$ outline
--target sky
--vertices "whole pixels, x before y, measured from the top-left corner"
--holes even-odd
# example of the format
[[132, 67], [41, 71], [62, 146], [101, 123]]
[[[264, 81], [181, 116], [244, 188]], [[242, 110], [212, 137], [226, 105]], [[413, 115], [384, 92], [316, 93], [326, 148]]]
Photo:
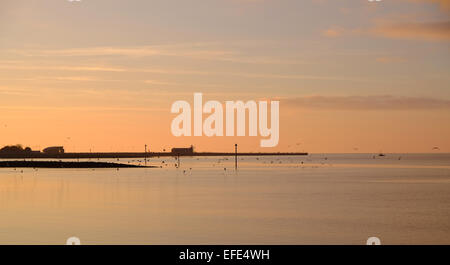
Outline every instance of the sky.
[[[62, 0], [0, 0], [0, 145], [19, 144], [38, 149], [61, 144], [70, 152], [93, 151], [143, 151], [146, 143], [152, 152], [193, 144], [197, 151], [233, 151], [237, 142], [241, 151], [336, 153], [361, 152], [450, 152], [450, 0], [385, 0], [378, 2], [359, 0], [189, 0], [141, 0], [84, 0], [77, 2]], [[280, 100], [280, 140], [278, 146], [271, 148], [260, 148], [260, 137], [173, 137], [169, 126], [176, 115], [170, 112], [171, 104], [179, 99], [193, 102], [194, 92], [202, 92], [205, 100]]]

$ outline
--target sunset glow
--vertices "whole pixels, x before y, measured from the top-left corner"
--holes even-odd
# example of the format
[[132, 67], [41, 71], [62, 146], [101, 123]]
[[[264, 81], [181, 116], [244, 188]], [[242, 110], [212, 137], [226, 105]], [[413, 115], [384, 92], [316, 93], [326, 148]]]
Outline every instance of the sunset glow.
[[[0, 3], [0, 145], [21, 144], [37, 149], [58, 145], [64, 146], [68, 152], [93, 151], [143, 151], [146, 143], [153, 152], [177, 146], [195, 146], [198, 151], [232, 151], [237, 142], [241, 151], [334, 152], [350, 153], [393, 152], [450, 152], [450, 11], [448, 1], [405, 0], [376, 3], [365, 1], [273, 1], [269, 0], [167, 1], [39, 1], [7, 0]], [[176, 115], [170, 112], [171, 104], [178, 100], [192, 101], [195, 92], [203, 93], [205, 100], [280, 100], [280, 143], [274, 148], [260, 148], [260, 137], [174, 137], [169, 126]]]

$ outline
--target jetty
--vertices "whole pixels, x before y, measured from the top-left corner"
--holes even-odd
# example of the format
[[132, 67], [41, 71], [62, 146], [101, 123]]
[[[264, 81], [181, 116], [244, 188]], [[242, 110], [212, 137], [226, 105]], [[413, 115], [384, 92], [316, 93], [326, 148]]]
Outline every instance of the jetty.
[[240, 156], [238, 157], [247, 156], [305, 156], [309, 153], [277, 152], [268, 153], [260, 152], [251, 153], [219, 152], [201, 152], [185, 153], [163, 152], [102, 152], [94, 153], [90, 152], [72, 153], [69, 152], [65, 153], [53, 153], [31, 152], [25, 152], [21, 153], [0, 153], [0, 159], [107, 159], [130, 158], [141, 158], [164, 157], [170, 157], [187, 156], [191, 157], [212, 156]]

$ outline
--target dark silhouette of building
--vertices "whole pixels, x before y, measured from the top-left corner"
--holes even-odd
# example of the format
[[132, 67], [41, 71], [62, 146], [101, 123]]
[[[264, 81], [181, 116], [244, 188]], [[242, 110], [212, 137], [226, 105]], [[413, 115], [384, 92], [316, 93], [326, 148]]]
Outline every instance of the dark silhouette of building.
[[63, 147], [61, 146], [57, 146], [53, 147], [48, 147], [43, 150], [43, 153], [48, 154], [64, 154], [64, 152], [65, 152]]
[[173, 154], [178, 155], [192, 155], [194, 152], [194, 148], [192, 145], [188, 148], [172, 148], [171, 151]]
[[23, 148], [22, 145], [18, 145], [20, 144], [16, 145], [4, 146], [4, 147], [0, 149], [0, 153], [5, 154], [24, 154], [37, 153], [41, 153], [38, 151], [34, 151], [29, 147], [27, 147]]

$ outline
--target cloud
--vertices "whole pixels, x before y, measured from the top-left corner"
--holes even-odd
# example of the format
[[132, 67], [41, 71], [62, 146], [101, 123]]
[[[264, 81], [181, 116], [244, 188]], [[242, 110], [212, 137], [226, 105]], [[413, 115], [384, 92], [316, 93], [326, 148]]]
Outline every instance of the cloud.
[[331, 27], [323, 31], [322, 30], [322, 35], [326, 37], [333, 38], [345, 36], [350, 36], [361, 35], [365, 34], [363, 30], [359, 28], [349, 29], [337, 26], [331, 26]]
[[[207, 76], [212, 75], [231, 76], [235, 76], [247, 78], [281, 79], [302, 80], [312, 80], [335, 81], [343, 81], [366, 82], [371, 80], [369, 80], [353, 76], [341, 76], [319, 75], [300, 75], [256, 73], [217, 71], [209, 71], [177, 69], [147, 68], [129, 68], [106, 66], [75, 66], [53, 65], [49, 66], [43, 65], [25, 65], [25, 62], [18, 64], [8, 64], [6, 63], [2, 65], [3, 61], [0, 61], [0, 69], [11, 70], [44, 70], [86, 72], [120, 72], [128, 73], [132, 72], [139, 73], [149, 73], [169, 75], [200, 75]], [[59, 77], [50, 79], [80, 81], [117, 81], [115, 80], [106, 80], [99, 78], [96, 79], [92, 78], [74, 78]], [[158, 85], [176, 85], [172, 83], [162, 82]], [[45, 78], [34, 78], [27, 81], [40, 80], [44, 80]], [[146, 83], [156, 84], [154, 80], [148, 80]], [[12, 80], [9, 77], [7, 80]]]
[[400, 22], [378, 21], [372, 27], [348, 29], [336, 26], [332, 26], [326, 30], [322, 31], [322, 35], [328, 37], [359, 36], [366, 36], [379, 37], [393, 39], [419, 40], [432, 41], [450, 41], [450, 21], [426, 22]]
[[450, 11], [450, 1], [448, 0], [407, 0], [410, 2], [416, 2], [427, 3], [431, 3], [438, 4], [440, 6], [441, 10], [448, 11]]
[[127, 69], [110, 67], [96, 66], [55, 66], [33, 65], [24, 65], [26, 63], [23, 63], [23, 65], [11, 65], [6, 64], [0, 65], [0, 69], [9, 70], [44, 70], [67, 71], [72, 71], [95, 72], [125, 72], [126, 70]]
[[33, 91], [28, 89], [19, 88], [1, 87], [0, 88], [0, 95], [12, 95], [17, 96], [32, 95], [33, 93]]
[[450, 41], [450, 21], [443, 21], [441, 22], [420, 22], [398, 23], [378, 23], [371, 31], [374, 35], [383, 37], [387, 38], [400, 39], [414, 39], [418, 40], [441, 41]]
[[63, 56], [67, 57], [84, 56], [126, 56], [135, 57], [158, 56], [176, 56], [185, 57], [208, 58], [213, 58], [217, 56], [222, 56], [234, 54], [233, 52], [224, 50], [195, 49], [195, 47], [192, 49], [183, 48], [175, 46], [170, 45], [166, 46], [147, 46], [125, 47], [95, 47], [83, 48], [61, 49], [44, 50], [40, 49], [36, 49], [10, 50], [10, 52], [26, 56]]
[[10, 49], [5, 51], [15, 55], [30, 57], [87, 57], [110, 56], [119, 56], [135, 58], [158, 56], [162, 56], [186, 58], [196, 60], [206, 60], [248, 64], [305, 64], [309, 62], [294, 60], [290, 58], [275, 58], [267, 56], [250, 56], [245, 54], [238, 50], [230, 50], [230, 47], [222, 48], [226, 44], [216, 43], [187, 43], [185, 44], [175, 44], [144, 46], [128, 46], [92, 47], [57, 49]]
[[323, 35], [327, 37], [337, 37], [342, 36], [345, 31], [346, 30], [340, 27], [339, 27], [334, 26], [330, 28], [323, 31], [322, 34]]
[[405, 58], [392, 56], [382, 56], [384, 57], [380, 57], [376, 58], [376, 62], [383, 63], [397, 63], [406, 62], [407, 60]]
[[47, 110], [50, 111], [79, 111], [90, 112], [103, 111], [107, 112], [112, 111], [116, 111], [123, 112], [121, 111], [144, 112], [167, 111], [167, 108], [151, 107], [117, 107], [99, 106], [95, 107], [83, 106], [0, 106], [0, 110], [33, 111]]
[[[392, 39], [416, 40], [429, 41], [450, 41], [450, 21], [448, 17], [444, 19], [437, 19], [437, 15], [429, 16], [427, 21], [426, 17], [419, 19], [417, 15], [411, 14], [407, 15], [394, 13], [394, 16], [389, 19], [376, 19], [371, 26], [363, 27], [345, 28], [338, 25], [333, 25], [321, 32], [323, 36], [333, 38], [347, 36], [361, 36], [378, 37]], [[402, 0], [408, 4], [412, 3], [425, 4], [437, 4], [440, 10], [446, 13], [450, 11], [450, 0]], [[409, 19], [409, 21], [404, 19]]]
[[394, 96], [390, 95], [377, 95], [373, 96], [308, 96], [302, 97], [281, 99], [282, 104], [291, 107], [305, 109], [315, 109], [338, 110], [417, 110], [440, 109], [450, 109], [450, 100], [420, 97]]
[[168, 86], [179, 86], [183, 84], [179, 83], [169, 82], [157, 80], [145, 80], [144, 82], [147, 84], [155, 85]]

